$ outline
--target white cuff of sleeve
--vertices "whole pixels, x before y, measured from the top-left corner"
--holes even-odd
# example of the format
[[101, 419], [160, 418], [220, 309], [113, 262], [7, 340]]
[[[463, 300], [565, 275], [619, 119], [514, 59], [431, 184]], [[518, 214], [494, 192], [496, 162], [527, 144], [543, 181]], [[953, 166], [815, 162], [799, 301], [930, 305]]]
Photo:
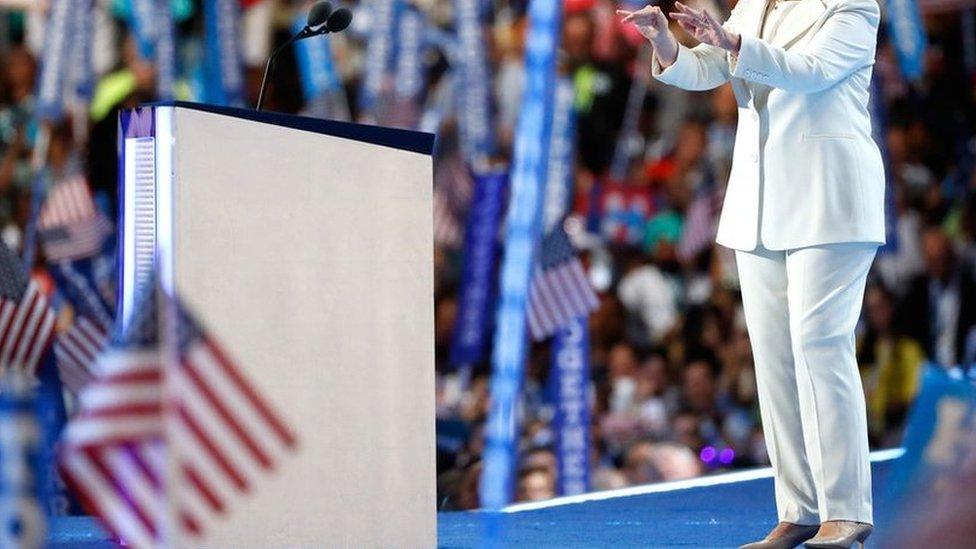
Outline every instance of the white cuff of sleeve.
[[763, 45], [760, 39], [751, 36], [741, 35], [740, 47], [737, 54], [729, 53], [729, 64], [730, 72], [732, 77], [744, 79], [755, 82], [768, 84], [769, 80], [769, 74], [763, 71], [759, 66], [758, 60], [761, 58], [760, 51]]

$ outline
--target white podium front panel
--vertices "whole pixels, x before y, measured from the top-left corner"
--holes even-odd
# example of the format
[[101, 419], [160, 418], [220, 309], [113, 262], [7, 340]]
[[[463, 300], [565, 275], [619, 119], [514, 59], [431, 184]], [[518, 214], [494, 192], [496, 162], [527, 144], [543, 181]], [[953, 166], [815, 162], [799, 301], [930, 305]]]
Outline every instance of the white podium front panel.
[[176, 106], [155, 108], [157, 150], [166, 133], [173, 134], [169, 174], [157, 175], [159, 214], [157, 225], [162, 270], [170, 272], [172, 287], [298, 436], [298, 447], [271, 475], [235, 501], [227, 516], [208, 524], [204, 547], [434, 547], [436, 543], [434, 424], [433, 260], [431, 195], [432, 161], [430, 155], [236, 117]]

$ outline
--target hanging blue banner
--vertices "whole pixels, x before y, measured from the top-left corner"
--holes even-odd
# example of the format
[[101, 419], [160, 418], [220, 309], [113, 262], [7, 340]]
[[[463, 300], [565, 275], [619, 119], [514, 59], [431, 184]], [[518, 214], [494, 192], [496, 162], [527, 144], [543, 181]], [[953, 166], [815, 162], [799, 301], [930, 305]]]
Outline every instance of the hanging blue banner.
[[887, 14], [889, 30], [903, 76], [910, 81], [921, 77], [924, 67], [924, 57], [927, 44], [927, 37], [922, 21], [918, 5], [916, 0], [888, 0], [887, 5]]
[[205, 39], [206, 43], [205, 62], [204, 66], [206, 73], [206, 99], [208, 103], [219, 105], [244, 106], [244, 81], [240, 35], [240, 8], [238, 0], [204, 0]]
[[414, 102], [420, 100], [425, 84], [424, 78], [423, 51], [425, 46], [426, 16], [415, 6], [411, 5], [405, 7], [398, 18], [398, 29], [397, 52], [394, 75], [394, 92], [398, 99]]
[[570, 78], [560, 78], [556, 85], [551, 126], [551, 139], [547, 165], [547, 177], [543, 217], [543, 234], [548, 234], [565, 216], [571, 204], [574, 173], [576, 130], [575, 89]]
[[515, 411], [523, 376], [527, 342], [526, 305], [540, 229], [543, 197], [547, 177], [546, 158], [549, 148], [549, 133], [556, 73], [556, 58], [561, 26], [561, 3], [548, 0], [533, 0], [528, 7], [529, 28], [525, 48], [525, 91], [515, 137], [511, 187], [503, 261], [501, 269], [500, 296], [494, 339], [490, 393], [491, 405], [485, 432], [484, 468], [480, 488], [482, 506], [489, 511], [498, 511], [512, 500], [515, 453], [518, 432]]
[[475, 187], [467, 221], [464, 246], [464, 257], [458, 301], [458, 308], [451, 348], [451, 365], [476, 364], [483, 360], [491, 331], [490, 321], [495, 290], [494, 286], [496, 265], [497, 239], [504, 207], [503, 201], [508, 182], [508, 174], [504, 172], [475, 174]]
[[[312, 101], [336, 90], [342, 86], [336, 70], [331, 49], [331, 42], [327, 37], [296, 41], [295, 46], [295, 53], [301, 81], [303, 93], [306, 101]], [[299, 13], [292, 26], [293, 33], [298, 33], [303, 29], [306, 23], [306, 13]]]
[[368, 16], [371, 22], [368, 35], [364, 63], [364, 71], [359, 98], [359, 107], [362, 114], [371, 113], [383, 89], [393, 59], [395, 22], [397, 13], [402, 0], [373, 0], [362, 5], [364, 10], [368, 10]]
[[92, 61], [94, 26], [94, 0], [73, 0], [71, 19], [73, 43], [69, 53], [70, 58], [69, 69], [69, 88], [76, 98], [81, 99], [85, 104], [91, 98], [94, 86], [94, 73]]
[[68, 52], [68, 39], [71, 34], [73, 0], [51, 0], [44, 39], [44, 43], [36, 94], [36, 115], [42, 120], [52, 121], [60, 118], [63, 113], [63, 92]]
[[492, 112], [491, 78], [486, 49], [487, 40], [483, 28], [481, 15], [483, 2], [479, 0], [457, 0], [454, 4], [457, 33], [456, 59], [458, 67], [456, 80], [459, 124], [462, 150], [469, 165], [475, 167], [481, 165], [495, 153], [495, 139]]
[[177, 70], [177, 59], [174, 15], [169, 0], [155, 0], [156, 25], [155, 64], [157, 70], [156, 89], [158, 100], [172, 100], [174, 96], [174, 88]]
[[572, 495], [587, 492], [589, 487], [590, 424], [588, 390], [590, 374], [588, 318], [579, 317], [558, 331], [553, 339], [552, 356], [551, 393], [554, 399], [555, 410], [552, 427], [556, 440], [556, 451], [558, 467], [558, 488], [560, 495]]
[[131, 0], [131, 12], [129, 16], [129, 24], [136, 43], [140, 58], [148, 61], [153, 59], [155, 50], [157, 28], [156, 24], [157, 10], [157, 0]]

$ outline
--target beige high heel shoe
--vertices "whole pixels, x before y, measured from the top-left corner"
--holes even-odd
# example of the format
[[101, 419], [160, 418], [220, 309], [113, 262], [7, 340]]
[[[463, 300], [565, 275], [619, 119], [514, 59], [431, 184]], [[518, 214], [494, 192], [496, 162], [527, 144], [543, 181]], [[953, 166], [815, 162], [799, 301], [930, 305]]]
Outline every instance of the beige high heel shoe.
[[812, 537], [817, 533], [819, 526], [815, 525], [800, 525], [787, 522], [780, 522], [763, 540], [740, 546], [740, 549], [792, 549]]
[[865, 540], [869, 537], [873, 529], [872, 525], [853, 521], [836, 520], [823, 522], [815, 537], [805, 542], [804, 546], [809, 549], [848, 549], [854, 547], [863, 548]]

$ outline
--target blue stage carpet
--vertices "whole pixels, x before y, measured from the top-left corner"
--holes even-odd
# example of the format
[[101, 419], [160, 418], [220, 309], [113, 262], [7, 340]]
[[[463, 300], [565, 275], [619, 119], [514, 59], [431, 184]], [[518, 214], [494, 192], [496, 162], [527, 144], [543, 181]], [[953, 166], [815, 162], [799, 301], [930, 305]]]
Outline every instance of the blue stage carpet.
[[[448, 549], [484, 547], [484, 534], [490, 529], [496, 531], [503, 547], [591, 548], [596, 547], [631, 548], [664, 548], [677, 547], [720, 548], [731, 547], [760, 538], [776, 523], [772, 481], [769, 477], [713, 485], [602, 499], [492, 515], [496, 520], [481, 512], [440, 513], [438, 517], [439, 548]], [[52, 528], [51, 547], [89, 549], [112, 547], [89, 518], [60, 519]], [[873, 463], [876, 518], [876, 532], [885, 530], [885, 518], [880, 511], [885, 508], [886, 482], [895, 460], [887, 460]]]

